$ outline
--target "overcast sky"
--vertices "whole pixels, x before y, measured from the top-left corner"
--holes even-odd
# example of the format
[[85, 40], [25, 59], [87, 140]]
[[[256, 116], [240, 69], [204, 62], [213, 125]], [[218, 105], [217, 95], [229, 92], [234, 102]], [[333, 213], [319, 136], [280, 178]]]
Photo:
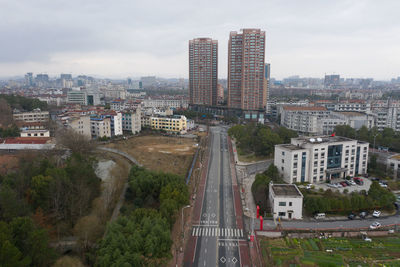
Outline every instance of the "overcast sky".
[[372, 77], [379, 80], [400, 76], [400, 0], [249, 0], [245, 1], [227, 0], [158, 0], [66, 0], [0, 0], [0, 77], [19, 75], [29, 72], [57, 75], [61, 73], [84, 74], [113, 78], [138, 77], [144, 75], [155, 75], [163, 77], [188, 77], [188, 40], [198, 37], [210, 37], [219, 41], [219, 78], [227, 78], [227, 46], [230, 31], [238, 31], [243, 28], [260, 28], [266, 31], [266, 61], [271, 63], [271, 76], [279, 79], [292, 75], [299, 75], [303, 77], [322, 77], [326, 73], [335, 73], [345, 77]]

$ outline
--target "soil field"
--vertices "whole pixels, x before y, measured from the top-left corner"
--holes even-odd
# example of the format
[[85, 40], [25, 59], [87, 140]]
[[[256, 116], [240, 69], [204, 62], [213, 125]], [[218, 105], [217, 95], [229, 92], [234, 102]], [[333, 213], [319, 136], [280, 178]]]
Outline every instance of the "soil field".
[[197, 147], [197, 143], [195, 139], [171, 137], [155, 135], [147, 135], [145, 136], [141, 136], [133, 137], [127, 140], [123, 140], [104, 145], [107, 147], [117, 149], [125, 152], [131, 155], [139, 162], [148, 169], [173, 173], [185, 176], [192, 161], [192, 159]]

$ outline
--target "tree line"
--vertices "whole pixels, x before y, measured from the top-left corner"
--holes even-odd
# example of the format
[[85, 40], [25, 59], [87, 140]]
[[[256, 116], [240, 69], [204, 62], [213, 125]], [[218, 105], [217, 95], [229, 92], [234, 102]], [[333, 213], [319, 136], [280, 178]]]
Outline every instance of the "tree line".
[[253, 123], [251, 123], [244, 125], [236, 125], [232, 127], [227, 131], [230, 136], [235, 138], [239, 154], [248, 154], [253, 153], [257, 155], [268, 156], [272, 156], [274, 152], [274, 147], [276, 144], [289, 143], [291, 138], [298, 136], [296, 132], [291, 130], [284, 127], [279, 127], [272, 129], [266, 125]]
[[[0, 257], [0, 266], [48, 266], [55, 258], [56, 254], [49, 246], [48, 241], [50, 237], [70, 235], [79, 218], [87, 214], [90, 210], [93, 199], [100, 194], [100, 179], [95, 175], [93, 167], [93, 159], [74, 153], [64, 161], [60, 161], [59, 157], [40, 156], [28, 153], [21, 157], [18, 170], [0, 177], [0, 227], [6, 225], [12, 225], [16, 222], [20, 223], [22, 230], [17, 230], [17, 235], [12, 232], [5, 234], [0, 230], [0, 247], [7, 250], [7, 254], [0, 253], [8, 257]], [[13, 263], [20, 262], [14, 265], [7, 265], [11, 258]]]
[[251, 188], [252, 194], [256, 204], [260, 207], [261, 212], [269, 212], [269, 205], [268, 201], [269, 195], [269, 186], [270, 182], [278, 183], [282, 182], [281, 177], [277, 168], [274, 164], [271, 164], [265, 172], [256, 175], [255, 180], [253, 183]]
[[335, 131], [336, 135], [342, 136], [363, 141], [369, 142], [371, 147], [375, 144], [375, 148], [382, 146], [387, 147], [391, 150], [396, 152], [400, 152], [400, 132], [396, 132], [391, 128], [384, 128], [383, 131], [378, 131], [378, 128], [376, 127], [369, 129], [364, 125], [359, 129], [357, 130], [348, 125], [339, 125], [335, 127]]
[[342, 194], [334, 192], [329, 189], [322, 194], [314, 191], [309, 191], [301, 188], [304, 198], [304, 207], [306, 212], [311, 215], [319, 212], [326, 213], [346, 213], [364, 211], [366, 210], [383, 209], [390, 211], [394, 209], [395, 196], [391, 192], [386, 189], [381, 187], [378, 182], [374, 181], [367, 192], [353, 192], [350, 194]]
[[129, 176], [129, 185], [126, 197], [128, 204], [122, 209], [123, 215], [118, 218], [118, 220], [110, 224], [107, 228], [105, 238], [100, 242], [97, 254], [96, 266], [156, 266], [164, 264], [171, 256], [171, 230], [176, 218], [178, 210], [184, 205], [189, 204], [189, 193], [183, 177], [178, 175], [168, 173], [149, 171], [142, 167], [133, 166]]

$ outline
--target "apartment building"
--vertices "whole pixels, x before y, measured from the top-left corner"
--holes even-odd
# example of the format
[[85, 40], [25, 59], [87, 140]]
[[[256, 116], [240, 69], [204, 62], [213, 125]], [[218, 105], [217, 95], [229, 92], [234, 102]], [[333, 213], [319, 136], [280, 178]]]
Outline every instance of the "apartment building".
[[145, 108], [151, 107], [156, 108], [164, 108], [181, 109], [179, 108], [187, 109], [188, 107], [189, 101], [186, 99], [146, 99], [142, 101], [142, 106]]
[[121, 112], [110, 111], [110, 112], [99, 113], [99, 117], [104, 118], [108, 118], [110, 119], [111, 135], [112, 136], [116, 136], [123, 135], [122, 116]]
[[181, 115], [174, 115], [176, 116], [160, 117], [156, 117], [154, 116], [150, 117], [150, 127], [153, 129], [160, 130], [164, 130], [168, 132], [179, 133], [185, 133], [187, 130], [187, 120], [185, 116]]
[[122, 127], [123, 131], [127, 131], [132, 133], [135, 134], [140, 132], [141, 130], [141, 112], [140, 108], [136, 108], [138, 109], [127, 110], [122, 112]]
[[45, 130], [36, 129], [32, 130], [22, 130], [20, 133], [20, 137], [50, 137], [50, 132], [49, 130]]
[[189, 41], [189, 94], [190, 104], [201, 105], [217, 105], [217, 95], [218, 73], [218, 41], [210, 38], [197, 38]]
[[235, 108], [245, 110], [266, 110], [267, 92], [267, 84], [265, 81], [265, 31], [261, 31], [260, 29], [243, 29], [241, 34], [235, 31], [230, 33], [228, 48], [228, 106], [231, 108]]
[[305, 182], [312, 183], [320, 183], [335, 179], [345, 178], [347, 176], [363, 175], [367, 173], [368, 155], [368, 143], [339, 136], [327, 136], [305, 137], [292, 138], [290, 144], [281, 144], [275, 146], [274, 163], [277, 167], [287, 183]]
[[305, 106], [283, 106], [281, 110], [281, 125], [292, 130], [296, 131], [300, 133], [311, 135], [318, 134], [320, 131], [320, 120], [325, 119], [329, 117], [330, 113], [325, 107]]
[[18, 121], [29, 122], [45, 122], [49, 121], [49, 112], [47, 111], [42, 111], [38, 108], [39, 109], [34, 109], [33, 111], [27, 112], [21, 112], [18, 110], [14, 110], [13, 115], [14, 120]]
[[72, 117], [68, 119], [67, 126], [74, 130], [76, 132], [90, 139], [92, 134], [91, 133], [91, 123], [90, 116], [86, 115], [87, 116], [80, 116]]
[[102, 117], [104, 118], [94, 116], [92, 117], [90, 117], [91, 129], [91, 134], [92, 138], [111, 137], [111, 120], [110, 118]]

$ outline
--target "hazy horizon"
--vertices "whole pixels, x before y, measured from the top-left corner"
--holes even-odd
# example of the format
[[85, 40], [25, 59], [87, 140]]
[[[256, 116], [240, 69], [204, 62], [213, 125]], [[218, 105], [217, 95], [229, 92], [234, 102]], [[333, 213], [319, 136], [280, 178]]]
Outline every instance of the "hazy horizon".
[[117, 0], [111, 4], [107, 1], [51, 1], [47, 0], [33, 1], [1, 1], [2, 7], [0, 14], [5, 22], [0, 27], [3, 43], [0, 52], [0, 77], [23, 76], [26, 72], [45, 73], [54, 76], [64, 73], [70, 73], [76, 76], [81, 74], [116, 79], [153, 75], [168, 78], [188, 78], [188, 40], [199, 37], [209, 37], [219, 41], [219, 79], [227, 79], [227, 45], [230, 31], [239, 31], [243, 28], [259, 28], [266, 31], [266, 62], [271, 64], [271, 76], [280, 79], [295, 75], [306, 77], [321, 78], [326, 74], [338, 74], [346, 78], [373, 78], [377, 80], [388, 80], [400, 76], [400, 21], [397, 14], [400, 7], [400, 2], [392, 0], [380, 1], [357, 1], [341, 0], [328, 2], [312, 0], [298, 1], [236, 1], [203, 1], [199, 3], [192, 1], [133, 1]]

